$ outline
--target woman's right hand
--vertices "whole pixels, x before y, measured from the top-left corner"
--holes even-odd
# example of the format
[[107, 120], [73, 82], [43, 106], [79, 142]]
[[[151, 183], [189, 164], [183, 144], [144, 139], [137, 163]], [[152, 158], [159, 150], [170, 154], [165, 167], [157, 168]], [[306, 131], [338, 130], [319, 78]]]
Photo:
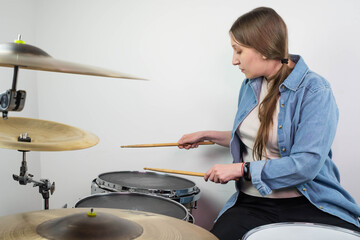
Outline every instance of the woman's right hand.
[[225, 147], [229, 147], [231, 138], [231, 131], [199, 131], [192, 133], [183, 135], [178, 142], [180, 150], [181, 149], [187, 149], [196, 148], [199, 146], [199, 142], [201, 142], [206, 140], [211, 141], [217, 144]]
[[207, 131], [199, 131], [192, 133], [183, 135], [179, 140], [178, 142], [180, 150], [181, 149], [187, 149], [196, 148], [199, 146], [199, 142], [206, 140], [205, 133]]

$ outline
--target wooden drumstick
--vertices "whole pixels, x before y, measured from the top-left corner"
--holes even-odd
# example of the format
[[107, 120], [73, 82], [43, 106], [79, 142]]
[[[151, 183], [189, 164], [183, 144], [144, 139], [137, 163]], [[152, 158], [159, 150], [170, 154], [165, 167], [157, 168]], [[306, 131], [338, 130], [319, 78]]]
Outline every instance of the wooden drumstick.
[[193, 172], [186, 171], [174, 170], [167, 169], [153, 168], [144, 168], [144, 170], [149, 170], [153, 171], [169, 173], [180, 174], [194, 176], [204, 177], [205, 173]]
[[[136, 148], [153, 147], [161, 147], [178, 146], [185, 146], [190, 144], [186, 144], [170, 143], [158, 143], [156, 144], [145, 144], [129, 145], [125, 145], [120, 147], [123, 148]], [[202, 145], [212, 145], [216, 143], [208, 141], [207, 141], [205, 142], [200, 142], [197, 144]]]
[[[184, 171], [178, 170], [163, 169], [159, 168], [146, 168], [145, 166], [144, 170], [149, 170], [153, 171], [169, 173], [178, 174], [194, 176], [203, 177], [205, 176], [205, 173], [195, 172]], [[240, 178], [237, 178], [233, 180], [237, 181], [240, 180], [238, 179]]]

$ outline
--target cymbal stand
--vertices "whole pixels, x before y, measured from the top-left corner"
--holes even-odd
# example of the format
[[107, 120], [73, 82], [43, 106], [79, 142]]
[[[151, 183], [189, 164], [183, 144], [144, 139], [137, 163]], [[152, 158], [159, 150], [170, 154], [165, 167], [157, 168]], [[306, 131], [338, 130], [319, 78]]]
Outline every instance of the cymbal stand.
[[25, 185], [28, 183], [34, 183], [33, 187], [39, 187], [39, 193], [41, 193], [44, 200], [44, 208], [45, 210], [49, 209], [49, 200], [50, 194], [52, 195], [55, 190], [55, 184], [53, 181], [52, 185], [48, 179], [40, 179], [40, 181], [37, 181], [32, 179], [33, 175], [27, 172], [26, 152], [28, 151], [18, 150], [23, 153], [23, 158], [22, 163], [20, 169], [20, 174], [18, 175], [13, 174], [13, 179], [19, 182], [20, 185]]

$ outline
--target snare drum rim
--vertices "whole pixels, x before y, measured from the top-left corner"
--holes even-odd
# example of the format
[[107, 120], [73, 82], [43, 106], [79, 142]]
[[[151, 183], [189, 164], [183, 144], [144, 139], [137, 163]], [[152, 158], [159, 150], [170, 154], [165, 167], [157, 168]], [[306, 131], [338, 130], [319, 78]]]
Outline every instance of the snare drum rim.
[[[83, 198], [76, 202], [74, 206], [76, 208], [89, 208], [87, 207], [83, 207], [81, 206], [77, 207], [78, 205], [86, 200], [102, 196], [115, 195], [133, 195], [144, 196], [153, 198], [157, 199], [156, 198], [166, 201], [175, 205], [179, 207], [184, 211], [185, 215], [185, 217], [181, 220], [188, 221], [189, 221], [190, 215], [189, 217], [189, 213], [185, 206], [175, 201], [168, 198], [156, 195], [152, 195], [148, 194], [133, 192], [112, 192], [108, 193], [99, 193], [90, 195]], [[162, 215], [159, 213], [154, 213], [157, 214]], [[144, 212], [147, 212], [143, 210], [141, 210]], [[93, 207], [91, 208], [95, 208], [97, 207]], [[135, 211], [137, 210], [132, 210]]]
[[[125, 191], [136, 192], [138, 191], [136, 190], [141, 190], [142, 193], [147, 192], [151, 194], [157, 194], [172, 195], [169, 197], [178, 197], [190, 195], [194, 194], [198, 194], [200, 191], [199, 189], [193, 181], [183, 178], [167, 174], [144, 171], [115, 171], [111, 172], [100, 173], [96, 179], [96, 183], [101, 187], [109, 187], [113, 189], [115, 189], [121, 192]], [[168, 176], [172, 178], [175, 178], [188, 181], [188, 182], [192, 183], [193, 186], [188, 188], [180, 189], [173, 189], [165, 188], [161, 189], [153, 188], [142, 188], [131, 186], [130, 186], [123, 184], [114, 183], [101, 179], [101, 176], [107, 174], [116, 174], [119, 173], [131, 173], [138, 174], [136, 173], [145, 174], [150, 174], [156, 176]], [[115, 186], [115, 188], [113, 187], [111, 186]]]
[[[162, 196], [176, 201], [182, 204], [187, 204], [195, 202], [199, 200], [200, 198], [200, 189], [196, 189], [198, 190], [196, 192], [189, 195], [177, 196], [173, 195], [169, 195], [162, 193], [151, 192], [144, 193], [146, 194]], [[130, 192], [128, 191], [121, 191], [117, 189], [110, 188], [102, 185], [101, 186], [96, 182], [96, 178], [92, 181], [91, 188], [91, 194], [103, 193], [116, 192]], [[137, 192], [135, 191], [130, 191], [133, 192]]]
[[340, 231], [341, 232], [347, 233], [355, 236], [360, 237], [360, 233], [357, 232], [352, 230], [336, 226], [325, 224], [318, 223], [298, 222], [285, 222], [281, 223], [275, 223], [263, 225], [255, 228], [249, 231], [243, 236], [241, 240], [245, 240], [253, 234], [261, 230], [272, 228], [281, 227], [288, 225], [295, 226], [296, 226], [317, 227]]

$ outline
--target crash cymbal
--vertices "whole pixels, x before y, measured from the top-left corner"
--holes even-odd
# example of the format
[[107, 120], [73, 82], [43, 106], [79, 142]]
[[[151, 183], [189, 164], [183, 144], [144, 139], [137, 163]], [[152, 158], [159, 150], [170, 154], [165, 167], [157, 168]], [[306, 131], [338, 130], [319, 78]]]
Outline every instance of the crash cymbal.
[[71, 126], [50, 121], [36, 119], [16, 117], [10, 117], [7, 119], [0, 118], [0, 147], [3, 148], [28, 151], [61, 151], [74, 150], [88, 148], [97, 144], [99, 141], [98, 137], [91, 133]]
[[38, 70], [47, 71], [57, 72], [78, 74], [100, 76], [118, 78], [132, 79], [141, 80], [146, 80], [141, 78], [131, 75], [110, 70], [97, 67], [74, 63], [55, 59], [41, 49], [31, 45], [23, 43], [2, 43], [0, 46], [0, 66], [10, 67], [19, 66], [19, 68]]
[[214, 235], [202, 228], [193, 224], [168, 216], [145, 212], [128, 210], [101, 208], [95, 209], [96, 214], [90, 213], [88, 208], [73, 208], [71, 209], [62, 209], [38, 211], [6, 216], [0, 218], [0, 239], [7, 240], [38, 240], [42, 239], [71, 240], [83, 240], [87, 239], [98, 240], [134, 239], [141, 240], [166, 240], [170, 239], [185, 240], [193, 239], [200, 240], [213, 240], [217, 239]]

